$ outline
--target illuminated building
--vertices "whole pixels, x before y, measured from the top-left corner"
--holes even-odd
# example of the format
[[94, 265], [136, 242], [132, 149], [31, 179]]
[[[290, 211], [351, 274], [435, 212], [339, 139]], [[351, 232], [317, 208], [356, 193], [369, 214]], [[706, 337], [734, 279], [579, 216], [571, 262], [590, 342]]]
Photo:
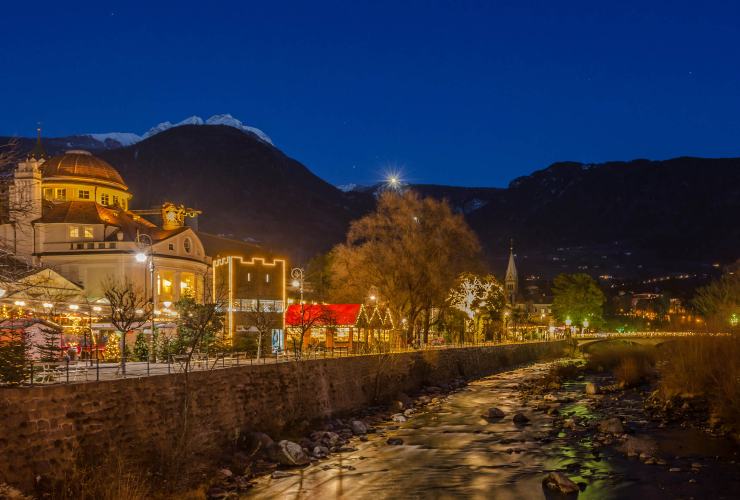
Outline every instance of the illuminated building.
[[301, 334], [305, 329], [302, 348], [342, 349], [355, 353], [370, 350], [377, 346], [396, 347], [399, 343], [394, 327], [394, 323], [389, 310], [378, 306], [368, 306], [361, 304], [291, 304], [287, 309], [285, 317], [286, 331], [286, 346], [289, 350], [297, 348], [301, 341]]
[[[209, 259], [197, 233], [184, 223], [185, 208], [166, 203], [160, 211], [164, 224], [160, 227], [129, 208], [133, 195], [119, 173], [113, 166], [85, 151], [74, 150], [49, 158], [45, 154], [39, 138], [36, 147], [12, 172], [0, 197], [0, 247], [15, 258], [37, 268], [49, 268], [84, 290], [84, 300], [91, 302], [101, 301], [105, 282], [129, 280], [148, 297], [152, 293], [148, 267], [150, 257], [154, 266], [154, 308], [160, 310], [162, 302], [176, 302], [183, 294], [188, 293], [202, 299], [206, 291], [206, 281], [209, 276]], [[146, 262], [137, 261], [135, 255], [146, 253]], [[143, 234], [152, 245], [141, 246]]]
[[[254, 254], [255, 249], [247, 245], [238, 246], [239, 242], [223, 239], [222, 243], [227, 243], [226, 247], [216, 251], [218, 256], [213, 259], [213, 302], [225, 304], [225, 323], [227, 336], [232, 342], [239, 336], [254, 334], [255, 325], [251, 324], [257, 311], [271, 316], [271, 344], [274, 351], [282, 350], [284, 346], [284, 319], [286, 276], [286, 261], [282, 259], [249, 256]], [[215, 247], [216, 238], [210, 237], [208, 243], [210, 247]]]
[[[519, 286], [519, 278], [512, 243], [510, 251], [504, 283], [507, 301], [511, 319], [517, 316], [523, 316], [531, 328], [544, 331], [544, 327], [551, 325], [553, 320], [552, 315], [552, 303], [549, 297], [543, 294], [536, 282], [540, 278], [536, 276], [530, 276], [526, 278], [530, 284], [522, 291]], [[516, 315], [510, 314], [514, 311], [518, 311], [523, 314]], [[510, 326], [514, 324], [513, 320], [508, 322]]]

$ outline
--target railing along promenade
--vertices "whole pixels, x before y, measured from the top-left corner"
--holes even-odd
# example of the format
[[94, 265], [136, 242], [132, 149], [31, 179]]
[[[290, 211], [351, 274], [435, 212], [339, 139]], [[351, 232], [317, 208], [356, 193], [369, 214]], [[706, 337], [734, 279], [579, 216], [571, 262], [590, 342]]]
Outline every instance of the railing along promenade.
[[352, 352], [347, 348], [319, 349], [309, 349], [301, 351], [290, 350], [259, 356], [244, 352], [195, 353], [189, 361], [185, 355], [173, 355], [162, 361], [126, 361], [124, 375], [120, 359], [110, 360], [88, 359], [73, 361], [49, 362], [34, 362], [29, 364], [27, 380], [19, 386], [26, 387], [40, 385], [81, 383], [182, 373], [186, 370], [190, 372], [223, 369], [235, 367], [282, 363], [303, 362], [310, 360], [369, 356], [385, 354], [416, 352], [450, 349], [485, 347], [534, 343], [562, 340], [565, 338], [506, 341], [466, 342], [437, 345], [425, 345], [418, 347], [405, 347], [363, 352]]
[[[270, 353], [259, 356], [245, 352], [195, 353], [188, 364], [184, 356], [172, 355], [165, 360], [151, 361], [127, 361], [124, 375], [120, 359], [107, 360], [91, 359], [72, 361], [44, 362], [34, 362], [30, 364], [28, 378], [21, 386], [80, 383], [180, 373], [184, 371], [205, 371], [242, 366], [309, 361], [307, 360], [370, 356], [381, 354], [414, 352], [463, 348], [486, 347], [567, 340], [568, 337], [559, 336], [547, 339], [450, 343], [438, 345], [427, 344], [417, 347], [406, 347], [383, 350], [353, 352], [346, 348], [294, 350], [286, 350], [279, 353]], [[697, 336], [718, 337], [731, 335], [724, 332], [673, 332], [648, 331], [644, 332], [618, 332], [574, 333], [570, 338], [574, 340], [637, 338], [692, 337]]]

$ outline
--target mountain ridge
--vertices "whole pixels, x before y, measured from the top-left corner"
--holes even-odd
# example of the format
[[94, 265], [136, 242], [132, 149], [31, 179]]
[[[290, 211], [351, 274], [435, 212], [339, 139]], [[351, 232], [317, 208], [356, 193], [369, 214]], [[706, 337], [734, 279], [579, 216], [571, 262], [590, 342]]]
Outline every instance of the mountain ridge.
[[[740, 158], [704, 158], [685, 156], [667, 160], [638, 160], [597, 163], [559, 162], [512, 180], [506, 188], [464, 187], [424, 184], [407, 186], [426, 196], [449, 200], [455, 211], [463, 214], [481, 241], [491, 268], [501, 271], [512, 239], [524, 273], [551, 275], [558, 272], [587, 272], [597, 275], [640, 276], [662, 272], [704, 272], [715, 263], [737, 260], [740, 236]], [[301, 262], [343, 240], [350, 222], [373, 209], [380, 185], [359, 187], [345, 192], [325, 181], [274, 146], [232, 127], [216, 125], [206, 127], [195, 124], [173, 127], [126, 147], [113, 147], [95, 152], [119, 169], [134, 193], [133, 207], [148, 208], [168, 199], [204, 210], [200, 223], [207, 232], [262, 242]], [[68, 148], [68, 138], [44, 139], [51, 153]], [[22, 141], [21, 148], [30, 151], [34, 140]]]

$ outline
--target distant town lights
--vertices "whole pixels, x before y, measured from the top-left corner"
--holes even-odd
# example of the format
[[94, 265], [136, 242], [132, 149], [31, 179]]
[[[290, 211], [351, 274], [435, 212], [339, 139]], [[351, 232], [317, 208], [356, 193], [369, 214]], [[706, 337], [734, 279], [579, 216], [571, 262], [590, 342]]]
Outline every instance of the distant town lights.
[[53, 304], [51, 303], [46, 302], [41, 305], [46, 309], [51, 309], [53, 306]]
[[79, 306], [76, 304], [71, 304], [67, 307], [69, 307], [69, 309], [74, 311], [79, 309]]
[[25, 302], [21, 300], [18, 300], [14, 302], [14, 305], [21, 307], [25, 306]]

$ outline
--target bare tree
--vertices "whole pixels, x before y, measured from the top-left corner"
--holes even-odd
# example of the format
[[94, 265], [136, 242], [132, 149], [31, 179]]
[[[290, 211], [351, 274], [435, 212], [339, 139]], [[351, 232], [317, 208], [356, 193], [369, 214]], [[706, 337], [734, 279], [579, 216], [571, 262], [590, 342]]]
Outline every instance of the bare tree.
[[142, 326], [150, 319], [153, 312], [153, 304], [145, 295], [142, 290], [134, 286], [130, 280], [118, 281], [110, 279], [103, 283], [104, 296], [108, 303], [110, 321], [122, 335], [121, 369], [122, 375], [126, 376], [126, 334], [133, 329]]
[[289, 318], [293, 332], [291, 336], [295, 358], [299, 358], [307, 339], [314, 327], [329, 327], [334, 326], [336, 322], [336, 318], [331, 309], [326, 304], [301, 304], [293, 310], [299, 313]]
[[272, 331], [278, 323], [278, 314], [273, 301], [266, 303], [257, 300], [256, 303], [247, 308], [245, 316], [247, 326], [255, 329], [258, 335], [257, 344], [257, 360], [261, 359], [263, 340], [271, 337]]

